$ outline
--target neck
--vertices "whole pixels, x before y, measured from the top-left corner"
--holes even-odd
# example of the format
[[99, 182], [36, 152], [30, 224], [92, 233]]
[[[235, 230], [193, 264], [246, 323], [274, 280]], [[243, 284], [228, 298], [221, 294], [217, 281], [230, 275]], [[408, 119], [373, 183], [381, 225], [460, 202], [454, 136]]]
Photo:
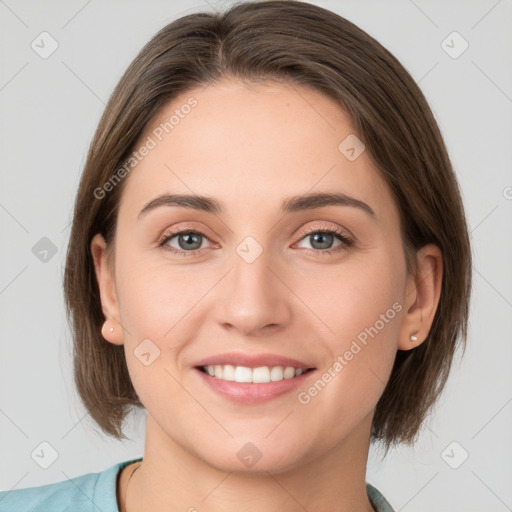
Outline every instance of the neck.
[[144, 460], [135, 473], [131, 469], [125, 493], [120, 496], [120, 512], [185, 510], [192, 512], [229, 512], [243, 510], [249, 512], [265, 510], [278, 510], [282, 512], [294, 512], [301, 508], [307, 510], [331, 510], [337, 512], [371, 512], [373, 509], [367, 496], [365, 479], [371, 423], [371, 414], [339, 445], [319, 455], [280, 471], [256, 470], [257, 464], [249, 470], [243, 471], [223, 470], [210, 464], [171, 439], [148, 414], [147, 418]]

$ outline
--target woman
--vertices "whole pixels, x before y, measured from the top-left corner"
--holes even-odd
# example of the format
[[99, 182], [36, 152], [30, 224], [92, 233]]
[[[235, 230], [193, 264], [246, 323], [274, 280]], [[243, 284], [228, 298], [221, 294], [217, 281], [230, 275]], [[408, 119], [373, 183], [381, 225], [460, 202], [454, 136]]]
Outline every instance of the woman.
[[121, 440], [123, 419], [131, 407], [143, 407], [147, 413], [144, 457], [119, 463], [105, 471], [54, 484], [2, 493], [5, 510], [85, 510], [154, 511], [281, 510], [392, 511], [390, 503], [364, 479], [370, 442], [380, 442], [388, 449], [397, 443], [413, 443], [423, 421], [444, 386], [457, 344], [465, 340], [471, 280], [471, 259], [468, 232], [458, 186], [441, 134], [423, 94], [401, 64], [373, 38], [339, 15], [305, 2], [266, 1], [236, 5], [223, 14], [191, 14], [165, 26], [142, 50], [129, 67], [110, 98], [91, 145], [77, 195], [64, 279], [66, 301], [74, 335], [75, 380], [81, 397], [90, 414], [105, 432]]

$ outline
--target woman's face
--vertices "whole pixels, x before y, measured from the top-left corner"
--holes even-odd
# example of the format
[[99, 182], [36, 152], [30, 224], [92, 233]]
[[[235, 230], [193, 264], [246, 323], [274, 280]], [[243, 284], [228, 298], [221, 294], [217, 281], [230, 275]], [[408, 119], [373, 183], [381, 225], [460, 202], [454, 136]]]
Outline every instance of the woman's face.
[[[216, 85], [185, 92], [157, 115], [136, 147], [144, 156], [127, 177], [119, 208], [115, 247], [115, 285], [112, 302], [102, 293], [104, 311], [121, 324], [107, 338], [114, 343], [124, 343], [128, 368], [136, 391], [165, 446], [177, 445], [222, 471], [265, 470], [279, 471], [304, 463], [342, 446], [349, 439], [368, 439], [373, 411], [388, 379], [394, 361], [402, 321], [407, 309], [408, 283], [397, 208], [387, 185], [355, 137], [348, 115], [332, 100], [317, 92], [297, 86], [244, 84], [224, 79]], [[203, 373], [197, 366], [222, 354], [231, 354], [216, 363], [232, 364], [232, 369], [219, 366], [228, 380]], [[270, 356], [295, 359], [293, 366], [315, 369], [287, 379], [272, 367], [288, 364]], [[339, 205], [290, 200], [313, 194], [335, 194], [349, 198]], [[141, 213], [148, 203], [165, 194], [190, 196], [188, 206], [162, 203]], [[212, 199], [220, 210], [200, 208], [202, 195]], [[228, 379], [269, 379], [278, 379], [269, 383], [238, 383]], [[248, 372], [235, 366], [270, 367]], [[233, 354], [250, 357], [236, 360]]]

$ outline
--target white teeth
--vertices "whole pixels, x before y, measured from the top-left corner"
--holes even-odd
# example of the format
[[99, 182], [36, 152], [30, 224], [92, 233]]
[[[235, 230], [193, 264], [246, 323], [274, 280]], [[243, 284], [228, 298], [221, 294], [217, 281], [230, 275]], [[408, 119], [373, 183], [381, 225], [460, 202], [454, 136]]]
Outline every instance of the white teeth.
[[278, 366], [272, 368], [270, 373], [270, 377], [271, 381], [278, 381], [283, 380], [283, 368]]
[[264, 366], [265, 367], [258, 367], [253, 369], [252, 372], [252, 382], [257, 383], [265, 383], [270, 382], [270, 371], [268, 367]]
[[235, 367], [232, 365], [224, 365], [222, 378], [225, 380], [231, 381], [235, 381]]
[[265, 366], [254, 368], [230, 365], [208, 365], [203, 367], [207, 374], [220, 379], [244, 383], [264, 383], [297, 377], [304, 373], [304, 370], [300, 368], [276, 366], [272, 367]]
[[[245, 367], [237, 366], [235, 370], [235, 381], [238, 382], [252, 382], [252, 370], [249, 368]], [[218, 378], [222, 378], [222, 375], [218, 377]]]
[[292, 367], [286, 367], [284, 371], [284, 378], [287, 379], [291, 378], [295, 376], [295, 369]]

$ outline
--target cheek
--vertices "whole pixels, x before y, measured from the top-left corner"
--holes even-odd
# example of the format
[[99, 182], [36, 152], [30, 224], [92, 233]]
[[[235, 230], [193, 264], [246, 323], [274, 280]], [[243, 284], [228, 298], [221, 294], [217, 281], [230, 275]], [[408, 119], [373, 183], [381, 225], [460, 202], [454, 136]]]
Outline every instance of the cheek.
[[182, 322], [193, 307], [199, 303], [207, 288], [194, 270], [188, 269], [182, 265], [171, 266], [162, 256], [142, 255], [138, 258], [132, 258], [119, 262], [119, 275], [124, 277], [118, 284], [118, 292], [120, 299], [120, 308], [123, 325], [128, 332], [128, 339], [133, 344], [142, 337], [153, 339], [157, 344], [165, 339], [166, 345], [180, 338], [172, 333], [182, 329], [186, 322]]
[[307, 279], [295, 275], [292, 284], [293, 288], [305, 304], [309, 318], [318, 320], [321, 331], [332, 350], [343, 348], [347, 341], [356, 337], [366, 329], [376, 325], [377, 330], [383, 334], [392, 332], [396, 334], [399, 313], [402, 308], [403, 295], [405, 287], [405, 262], [401, 261], [393, 251], [388, 253], [384, 250], [375, 250], [372, 255], [356, 255], [337, 265], [312, 267], [302, 275], [307, 275]]
[[396, 356], [398, 335], [403, 306], [403, 292], [405, 284], [405, 267], [398, 254], [381, 252], [378, 257], [374, 255], [371, 259], [355, 258], [330, 273], [319, 271], [297, 286], [302, 286], [297, 293], [309, 307], [308, 318], [313, 318], [311, 311], [321, 320], [318, 324], [319, 339], [323, 341], [328, 354], [323, 359], [325, 366], [325, 373], [321, 375], [315, 389], [305, 390], [304, 402], [316, 395], [323, 395], [322, 402], [326, 400], [334, 405], [331, 411], [333, 418], [353, 418], [357, 410], [363, 417], [375, 406], [382, 393], [387, 382]]
[[205, 293], [202, 286], [195, 286], [183, 271], [171, 271], [169, 266], [152, 263], [150, 258], [138, 260], [134, 258], [120, 265], [124, 276], [130, 276], [120, 283], [119, 290], [121, 316], [125, 333], [124, 347], [127, 365], [131, 380], [139, 398], [148, 412], [172, 424], [175, 411], [194, 406], [178, 382], [182, 379], [180, 364], [182, 351], [193, 337], [194, 329], [187, 320], [189, 312]]

